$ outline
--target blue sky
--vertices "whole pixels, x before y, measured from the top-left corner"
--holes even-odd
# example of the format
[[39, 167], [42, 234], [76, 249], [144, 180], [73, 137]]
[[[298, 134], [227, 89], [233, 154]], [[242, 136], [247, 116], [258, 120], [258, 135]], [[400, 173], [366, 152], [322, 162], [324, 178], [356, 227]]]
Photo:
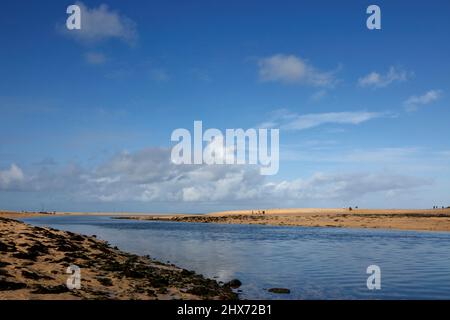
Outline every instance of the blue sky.
[[[382, 12], [382, 30], [367, 30], [366, 23], [368, 1], [205, 1], [91, 1], [80, 4], [87, 27], [79, 31], [65, 31], [66, 7], [74, 2], [58, 1], [9, 1], [2, 4], [0, 12], [0, 116], [0, 208], [22, 210], [205, 212], [212, 210], [265, 207], [338, 207], [352, 205], [363, 207], [431, 207], [435, 205], [449, 205], [450, 173], [449, 119], [450, 47], [450, 4], [446, 1], [376, 1]], [[174, 167], [167, 163], [171, 145], [170, 134], [176, 128], [192, 129], [194, 120], [201, 120], [207, 128], [253, 128], [268, 122], [280, 129], [280, 172], [275, 176], [261, 177], [251, 168], [219, 167]]]

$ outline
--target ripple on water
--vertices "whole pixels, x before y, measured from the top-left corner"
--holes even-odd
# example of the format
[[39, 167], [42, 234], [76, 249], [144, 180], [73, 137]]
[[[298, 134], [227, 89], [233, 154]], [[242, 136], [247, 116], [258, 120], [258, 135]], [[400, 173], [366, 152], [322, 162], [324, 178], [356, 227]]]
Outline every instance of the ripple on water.
[[[235, 277], [242, 281], [243, 298], [298, 299], [450, 299], [450, 233], [336, 228], [321, 228], [185, 223], [125, 220], [118, 220], [107, 217], [74, 217], [43, 217], [22, 219], [26, 222], [37, 225], [47, 225], [55, 228], [88, 234], [94, 234], [124, 250], [143, 255], [147, 254], [162, 261], [168, 261], [211, 277], [217, 277], [217, 281], [228, 281]], [[366, 286], [366, 267], [372, 264], [380, 265], [382, 275], [382, 290], [369, 291]], [[264, 290], [272, 287], [285, 287], [291, 290], [291, 294], [274, 294]]]

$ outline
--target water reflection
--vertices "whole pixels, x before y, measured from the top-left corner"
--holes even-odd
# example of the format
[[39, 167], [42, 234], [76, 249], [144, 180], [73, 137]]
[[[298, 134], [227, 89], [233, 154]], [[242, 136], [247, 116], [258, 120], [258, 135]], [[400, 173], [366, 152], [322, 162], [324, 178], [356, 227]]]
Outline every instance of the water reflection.
[[[168, 261], [221, 281], [237, 278], [242, 281], [242, 298], [257, 299], [416, 299], [450, 299], [450, 233], [443, 233], [358, 229], [317, 228], [206, 224], [120, 220], [103, 217], [45, 217], [22, 219], [26, 222], [36, 225], [47, 225], [55, 228], [88, 234], [94, 234], [123, 250], [143, 255], [147, 254], [164, 262]], [[382, 290], [369, 291], [366, 286], [366, 267], [372, 264], [380, 265], [382, 272]], [[289, 296], [269, 293], [265, 288], [283, 287], [291, 289]]]

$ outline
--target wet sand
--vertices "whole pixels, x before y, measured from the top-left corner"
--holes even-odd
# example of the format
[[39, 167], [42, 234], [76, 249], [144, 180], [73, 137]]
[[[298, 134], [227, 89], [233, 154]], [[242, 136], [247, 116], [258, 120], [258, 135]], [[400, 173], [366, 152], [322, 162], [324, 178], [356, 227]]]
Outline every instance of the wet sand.
[[[22, 213], [0, 213], [0, 299], [35, 299], [56, 300], [79, 299], [235, 299], [237, 298], [228, 285], [221, 285], [213, 280], [169, 264], [165, 264], [151, 259], [127, 253], [111, 247], [105, 242], [97, 239], [93, 236], [88, 236], [47, 228], [36, 227], [5, 217], [17, 215], [24, 217]], [[70, 274], [66, 273], [67, 267], [73, 264], [81, 268], [81, 289], [69, 290], [65, 284]], [[28, 216], [39, 216], [29, 212]]]
[[450, 231], [450, 209], [360, 209], [318, 209], [314, 208], [306, 209], [271, 209], [228, 211], [212, 213], [203, 215], [138, 215], [118, 217], [123, 219], [156, 220], [182, 222], [213, 223], [236, 224], [252, 224], [286, 226], [329, 227], [352, 228], [377, 228], [406, 230], [429, 231]]

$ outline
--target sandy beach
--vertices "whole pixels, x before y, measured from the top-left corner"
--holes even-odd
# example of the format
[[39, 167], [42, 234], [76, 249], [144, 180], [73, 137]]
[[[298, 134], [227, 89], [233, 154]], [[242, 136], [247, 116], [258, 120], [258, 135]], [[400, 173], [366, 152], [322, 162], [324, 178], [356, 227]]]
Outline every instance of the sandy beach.
[[[47, 228], [35, 227], [7, 217], [8, 216], [25, 216], [23, 213], [0, 213], [0, 300], [9, 299], [69, 300], [76, 299], [186, 299], [236, 299], [237, 297], [228, 285], [221, 285], [217, 282], [171, 264], [166, 264], [153, 260], [149, 257], [143, 257], [127, 253], [111, 247], [106, 242], [99, 240], [94, 236], [88, 236]], [[81, 268], [81, 289], [68, 290], [66, 282], [70, 274], [65, 273], [69, 265], [76, 265]], [[30, 212], [27, 216], [37, 216]]]
[[216, 223], [235, 224], [253, 224], [287, 226], [326, 227], [355, 228], [377, 228], [406, 230], [429, 231], [450, 231], [450, 209], [360, 209], [330, 209], [305, 208], [301, 209], [270, 209], [248, 210], [230, 211], [216, 212], [203, 215], [144, 215], [124, 216], [119, 218], [129, 219], [148, 220], [157, 220], [183, 222]]

